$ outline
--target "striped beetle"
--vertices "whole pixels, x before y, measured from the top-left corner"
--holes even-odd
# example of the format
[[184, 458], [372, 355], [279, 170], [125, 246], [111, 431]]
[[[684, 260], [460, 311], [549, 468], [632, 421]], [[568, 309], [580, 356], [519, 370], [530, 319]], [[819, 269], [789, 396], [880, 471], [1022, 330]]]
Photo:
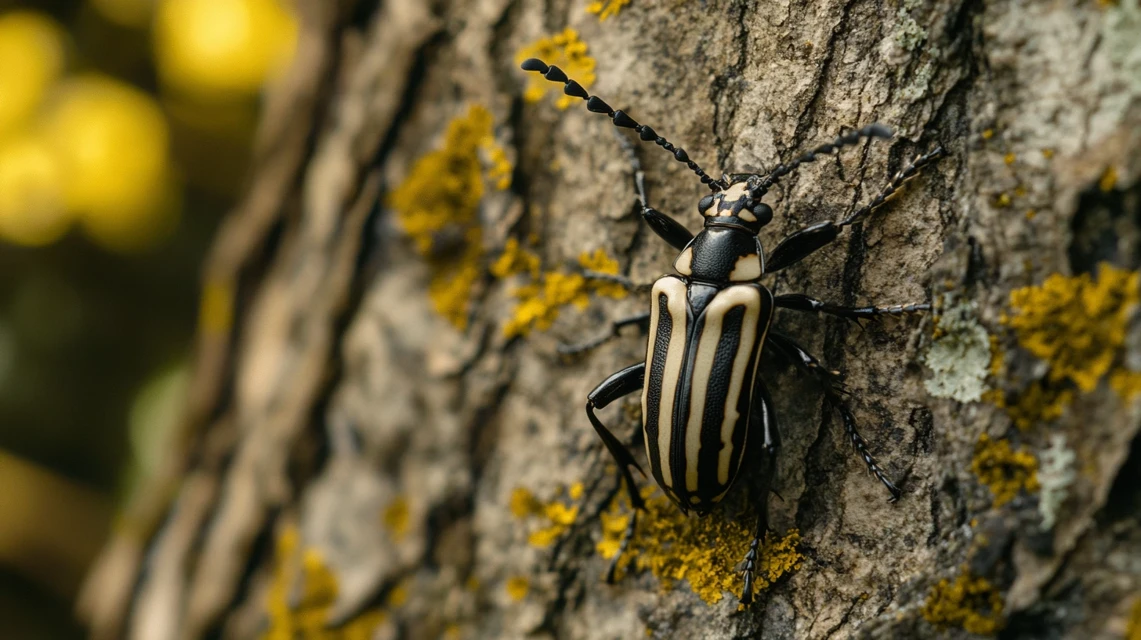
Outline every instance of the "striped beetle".
[[729, 174], [715, 181], [679, 147], [587, 91], [557, 67], [534, 58], [522, 62], [522, 68], [564, 85], [564, 94], [584, 99], [589, 112], [606, 114], [616, 126], [634, 130], [642, 141], [655, 142], [683, 163], [713, 191], [697, 203], [705, 228], [695, 236], [676, 220], [648, 206], [642, 174], [635, 159], [635, 178], [643, 219], [655, 233], [681, 253], [674, 263], [675, 274], [662, 275], [651, 287], [651, 311], [614, 322], [609, 336], [564, 351], [578, 353], [601, 344], [625, 326], [638, 325], [648, 331], [647, 358], [610, 376], [589, 393], [585, 408], [589, 420], [616, 462], [635, 510], [606, 577], [612, 583], [618, 562], [634, 532], [638, 512], [646, 509], [629, 468], [644, 472], [628, 450], [594, 413], [624, 396], [641, 390], [643, 435], [651, 474], [663, 492], [686, 514], [706, 515], [732, 488], [747, 451], [756, 448], [763, 489], [759, 499], [756, 531], [739, 569], [744, 581], [740, 603], [751, 604], [759, 544], [767, 527], [767, 498], [781, 442], [772, 399], [757, 371], [766, 344], [819, 381], [830, 405], [838, 411], [851, 443], [871, 473], [887, 488], [894, 503], [902, 493], [883, 473], [856, 428], [855, 418], [839, 396], [846, 393], [839, 372], [826, 370], [816, 358], [786, 336], [771, 329], [775, 308], [827, 314], [854, 320], [930, 310], [929, 303], [857, 308], [829, 304], [803, 294], [775, 295], [758, 279], [799, 261], [836, 239], [842, 229], [859, 221], [881, 205], [910, 178], [943, 155], [941, 146], [918, 157], [896, 174], [869, 203], [841, 220], [814, 224], [790, 234], [767, 256], [757, 235], [773, 216], [773, 210], [761, 200], [773, 184], [802, 165], [869, 138], [891, 138], [892, 131], [878, 123], [846, 134], [764, 174]]

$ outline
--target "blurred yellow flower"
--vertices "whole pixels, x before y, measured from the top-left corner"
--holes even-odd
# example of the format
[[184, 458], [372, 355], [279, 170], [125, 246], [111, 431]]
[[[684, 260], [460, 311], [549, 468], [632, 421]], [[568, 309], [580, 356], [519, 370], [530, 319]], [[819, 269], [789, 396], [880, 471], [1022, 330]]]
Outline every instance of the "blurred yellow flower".
[[0, 141], [0, 239], [23, 245], [40, 246], [52, 243], [66, 231], [71, 221], [62, 201], [63, 176], [58, 158], [50, 144], [41, 135], [23, 134]]
[[171, 88], [206, 99], [223, 99], [253, 94], [259, 91], [266, 80], [285, 66], [291, 58], [297, 35], [297, 21], [279, 0], [159, 0], [155, 23], [156, 60], [161, 78]]
[[39, 13], [27, 11], [16, 11], [0, 15], [0, 137], [10, 133], [31, 119], [49, 87], [58, 79], [62, 72], [65, 60], [64, 34], [61, 28], [49, 18]]
[[44, 116], [45, 131], [59, 156], [64, 178], [64, 195], [67, 208], [78, 218], [95, 241], [112, 250], [132, 250], [150, 245], [171, 230], [177, 207], [177, 191], [169, 158], [169, 132], [163, 114], [153, 99], [135, 88], [111, 78], [97, 75], [84, 75], [64, 80]]
[[154, 9], [155, 0], [90, 0], [93, 7], [101, 14], [109, 20], [121, 26], [138, 29], [149, 27]]

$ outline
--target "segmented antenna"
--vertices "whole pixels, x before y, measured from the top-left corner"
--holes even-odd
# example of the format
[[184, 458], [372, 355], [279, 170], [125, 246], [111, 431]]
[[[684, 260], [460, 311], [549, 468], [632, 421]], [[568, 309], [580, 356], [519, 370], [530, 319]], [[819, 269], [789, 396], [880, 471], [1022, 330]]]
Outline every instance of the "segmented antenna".
[[701, 167], [690, 159], [684, 149], [677, 147], [656, 133], [650, 126], [639, 124], [623, 111], [613, 109], [601, 99], [588, 93], [579, 83], [569, 78], [563, 70], [556, 66], [547, 64], [536, 58], [528, 58], [521, 63], [522, 69], [539, 73], [547, 80], [564, 84], [564, 94], [584, 99], [590, 112], [607, 114], [616, 126], [635, 130], [642, 141], [652, 141], [672, 154], [675, 160], [683, 163], [700, 178], [701, 182], [707, 185], [715, 192], [725, 189], [727, 185], [708, 176]]
[[796, 170], [803, 164], [815, 161], [819, 155], [826, 155], [834, 153], [844, 147], [857, 144], [862, 139], [875, 137], [889, 140], [893, 135], [892, 130], [884, 125], [874, 123], [861, 129], [843, 134], [831, 143], [824, 144], [806, 153], [800, 157], [787, 164], [778, 165], [753, 188], [751, 194], [754, 199], [763, 196], [776, 181]]

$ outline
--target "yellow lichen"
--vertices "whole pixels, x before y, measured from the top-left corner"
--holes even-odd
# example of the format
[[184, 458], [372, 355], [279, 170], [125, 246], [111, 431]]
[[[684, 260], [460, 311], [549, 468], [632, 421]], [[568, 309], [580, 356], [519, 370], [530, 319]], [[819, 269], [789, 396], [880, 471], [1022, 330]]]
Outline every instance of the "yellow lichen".
[[1073, 391], [1056, 385], [1048, 385], [1038, 381], [1033, 383], [1012, 402], [1005, 402], [1004, 406], [1008, 415], [1019, 430], [1024, 432], [1036, 425], [1052, 421], [1061, 417], [1065, 410], [1073, 402]]
[[266, 640], [295, 640], [299, 639], [342, 640], [362, 640], [372, 637], [373, 632], [385, 619], [386, 613], [379, 609], [371, 609], [358, 615], [345, 624], [335, 627], [328, 626], [328, 614], [338, 594], [338, 583], [336, 577], [325, 564], [320, 553], [314, 549], [301, 549], [299, 532], [293, 527], [288, 527], [278, 537], [273, 580], [268, 591], [267, 610], [269, 617], [269, 628], [262, 637]]
[[513, 490], [510, 500], [509, 507], [514, 516], [519, 519], [541, 512], [542, 508], [542, 503], [536, 499], [532, 493], [527, 489], [523, 487], [519, 487]]
[[1089, 274], [1071, 277], [1056, 274], [1049, 276], [1041, 286], [1026, 287], [1013, 291], [1010, 297], [1013, 313], [1003, 321], [1015, 329], [1021, 346], [1050, 364], [1050, 381], [1072, 380], [1082, 391], [1093, 391], [1099, 379], [1109, 371], [1125, 338], [1130, 313], [1141, 297], [1141, 278], [1137, 272], [1119, 269], [1102, 262], [1096, 282]]
[[1020, 491], [1035, 492], [1039, 487], [1037, 476], [1037, 459], [1030, 453], [1022, 450], [1013, 451], [1008, 440], [993, 440], [984, 433], [976, 444], [971, 468], [981, 483], [989, 488], [994, 497], [993, 505], [998, 508], [1013, 499]]
[[1016, 156], [1013, 152], [1008, 152], [1004, 157], [1004, 163], [1008, 165], [1013, 164], [1016, 160]]
[[505, 590], [512, 601], [516, 602], [520, 602], [527, 596], [530, 586], [530, 582], [528, 578], [524, 576], [514, 576], [507, 579], [505, 586]]
[[578, 501], [583, 497], [585, 488], [583, 482], [575, 482], [568, 488], [568, 497], [572, 500]]
[[398, 542], [402, 540], [409, 530], [410, 522], [410, 511], [408, 501], [402, 497], [398, 497], [389, 504], [384, 510], [382, 514], [382, 523], [393, 539]]
[[1106, 192], [1113, 190], [1116, 185], [1118, 177], [1116, 167], [1110, 166], [1105, 170], [1098, 183], [1101, 191]]
[[1125, 401], [1130, 401], [1137, 395], [1141, 394], [1141, 373], [1136, 372], [1125, 369], [1120, 369], [1111, 373], [1109, 380], [1110, 387]]
[[[576, 505], [569, 505], [557, 499], [545, 503], [537, 499], [528, 489], [520, 487], [513, 490], [509, 507], [513, 515], [518, 519], [532, 517], [542, 519], [541, 527], [531, 532], [528, 537], [528, 543], [534, 547], [543, 548], [548, 547], [558, 540], [575, 522], [580, 508]], [[575, 483], [580, 489], [576, 498], [573, 485], [570, 498], [576, 501], [581, 495], [581, 483]]]
[[1141, 596], [1134, 601], [1126, 629], [1125, 640], [1141, 640]]
[[539, 256], [525, 249], [517, 238], [509, 238], [501, 255], [491, 265], [489, 270], [496, 278], [506, 278], [517, 274], [528, 273], [533, 278], [538, 278], [540, 274], [540, 260]]
[[940, 629], [951, 627], [960, 627], [969, 632], [979, 635], [993, 635], [1003, 628], [1003, 598], [997, 589], [985, 578], [971, 576], [966, 569], [952, 581], [945, 579], [933, 586], [926, 600], [921, 612], [926, 620]]
[[993, 137], [995, 133], [993, 129], [988, 128], [981, 133], [981, 137], [985, 140], [989, 140]]
[[[581, 274], [561, 271], [551, 271], [540, 275], [539, 282], [519, 287], [512, 293], [518, 301], [509, 320], [504, 327], [504, 333], [509, 338], [527, 334], [534, 330], [545, 331], [552, 326], [563, 308], [570, 304], [582, 311], [589, 305], [589, 293], [594, 293], [619, 300], [628, 294], [621, 284], [595, 278], [588, 279]], [[592, 253], [583, 253], [579, 258], [580, 267], [600, 273], [617, 274], [619, 264], [600, 248]]]
[[[423, 156], [415, 162], [404, 181], [388, 195], [387, 203], [396, 213], [396, 220], [412, 239], [418, 253], [428, 260], [432, 267], [429, 295], [435, 309], [459, 330], [467, 327], [472, 289], [482, 273], [482, 233], [479, 222], [479, 204], [484, 192], [484, 179], [492, 180], [500, 190], [509, 187], [512, 168], [503, 150], [494, 142], [492, 114], [485, 108], [474, 104], [464, 116], [454, 119], [447, 128], [442, 147]], [[480, 150], [490, 155], [491, 168], [485, 174]]]
[[630, 3], [630, 0], [597, 0], [590, 2], [585, 9], [589, 13], [598, 15], [600, 22], [605, 20], [614, 15], [617, 15], [624, 7]]
[[[521, 49], [516, 56], [516, 62], [520, 63], [527, 58], [539, 58], [552, 65], [558, 66], [584, 88], [589, 88], [595, 80], [595, 59], [587, 55], [587, 45], [579, 39], [578, 33], [574, 29], [568, 28], [562, 32], [553, 36], [541, 39]], [[529, 74], [528, 85], [523, 98], [528, 102], [537, 102], [550, 91], [555, 91], [560, 88], [557, 84], [548, 81], [538, 74]], [[567, 109], [577, 98], [563, 94], [560, 89], [556, 105], [561, 109]]]
[[[677, 581], [688, 581], [692, 590], [706, 603], [715, 604], [723, 598], [725, 592], [733, 592], [741, 588], [741, 579], [736, 568], [745, 555], [752, 538], [752, 529], [744, 523], [728, 520], [718, 511], [702, 518], [686, 516], [652, 486], [642, 490], [647, 512], [640, 515], [627, 552], [619, 561], [619, 569], [623, 570], [632, 564], [638, 570], [649, 570], [660, 580], [663, 590], [670, 590]], [[782, 538], [767, 534], [762, 546], [755, 579], [755, 589], [764, 590], [783, 575], [800, 567], [802, 557], [797, 550], [800, 540], [799, 531], [791, 530]], [[624, 513], [616, 500], [608, 510], [600, 514], [604, 536], [595, 548], [602, 557], [612, 559], [618, 552], [621, 539], [629, 521], [629, 515]]]
[[1050, 148], [1045, 148], [1041, 150], [1042, 156], [1046, 159], [1051, 159], [1055, 156], [1055, 151]]
[[[603, 274], [618, 275], [619, 261], [608, 256], [603, 249], [599, 248], [592, 253], [584, 252], [579, 256], [578, 263], [585, 269]], [[620, 283], [601, 280], [591, 280], [589, 285], [595, 294], [614, 299], [621, 299], [627, 297], [627, 291]]]
[[391, 589], [385, 599], [385, 603], [391, 608], [398, 608], [402, 606], [407, 602], [409, 595], [409, 589], [407, 580], [402, 580]]

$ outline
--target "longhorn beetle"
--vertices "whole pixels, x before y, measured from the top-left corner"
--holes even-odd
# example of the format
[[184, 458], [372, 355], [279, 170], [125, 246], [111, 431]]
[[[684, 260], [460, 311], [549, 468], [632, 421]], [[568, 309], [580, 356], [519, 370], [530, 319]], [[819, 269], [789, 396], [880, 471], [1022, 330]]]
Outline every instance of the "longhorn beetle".
[[[816, 223], [789, 235], [767, 256], [757, 235], [773, 218], [773, 210], [761, 199], [776, 182], [804, 164], [869, 138], [890, 138], [893, 132], [878, 123], [844, 134], [765, 174], [730, 174], [714, 180], [680, 148], [586, 90], [557, 67], [531, 57], [520, 66], [564, 87], [564, 94], [585, 100], [588, 111], [606, 114], [616, 126], [634, 130], [641, 140], [658, 144], [697, 175], [713, 192], [699, 200], [698, 210], [704, 218], [704, 228], [696, 237], [676, 220], [648, 206], [640, 171], [636, 175], [642, 217], [654, 232], [681, 253], [673, 265], [677, 274], [665, 274], [652, 285], [650, 312], [614, 322], [610, 336], [630, 323], [648, 327], [647, 358], [610, 376], [587, 395], [586, 416], [617, 463], [635, 511], [606, 578], [612, 582], [617, 563], [633, 535], [638, 511], [646, 509], [629, 468], [645, 473], [617, 437], [603, 425], [594, 412], [627, 395], [641, 390], [643, 432], [651, 474], [664, 492], [685, 514], [706, 515], [732, 488], [747, 452], [758, 459], [763, 486], [755, 535], [739, 568], [744, 582], [740, 603], [751, 604], [760, 541], [767, 528], [767, 498], [781, 442], [772, 399], [757, 371], [764, 346], [769, 345], [819, 381], [830, 405], [838, 411], [849, 439], [871, 473], [888, 489], [893, 503], [902, 493], [883, 473], [856, 428], [855, 418], [838, 396], [846, 392], [838, 372], [824, 369], [818, 360], [791, 339], [771, 329], [774, 308], [828, 314], [854, 320], [930, 310], [929, 304], [852, 308], [829, 304], [803, 294], [775, 295], [758, 281], [762, 276], [790, 266], [835, 240], [843, 228], [858, 222], [885, 202], [903, 183], [943, 155], [941, 146], [919, 157], [897, 173], [869, 203], [841, 220]], [[598, 340], [569, 352], [581, 351], [602, 343]]]

